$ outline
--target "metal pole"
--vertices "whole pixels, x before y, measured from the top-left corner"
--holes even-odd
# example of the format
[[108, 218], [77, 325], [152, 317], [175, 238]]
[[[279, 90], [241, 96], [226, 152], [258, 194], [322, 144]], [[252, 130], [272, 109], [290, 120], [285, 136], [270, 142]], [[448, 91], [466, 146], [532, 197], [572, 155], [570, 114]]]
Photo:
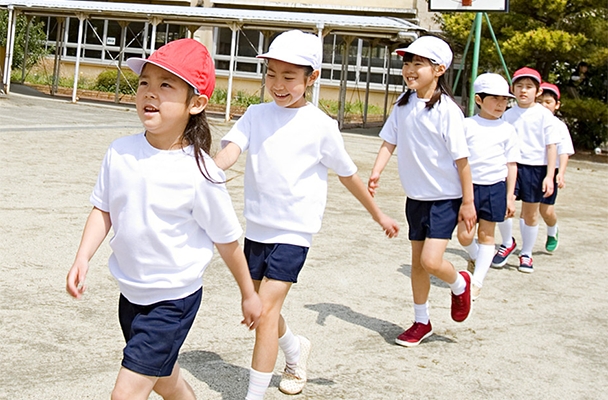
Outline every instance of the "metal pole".
[[475, 29], [471, 29], [467, 40], [462, 58], [461, 64], [460, 65], [455, 79], [453, 85], [453, 92], [455, 92], [458, 83], [462, 72], [464, 68], [464, 63], [466, 60], [466, 56], [468, 52], [469, 47], [471, 43], [473, 34]]
[[118, 57], [117, 73], [114, 103], [119, 103], [120, 99], [120, 87], [122, 66], [122, 62], [124, 54], [124, 50], [126, 43], [127, 28], [130, 22], [126, 21], [119, 21], [121, 28], [121, 39], [119, 52]]
[[15, 11], [12, 5], [9, 5], [8, 9], [9, 11], [9, 15], [7, 29], [7, 40], [5, 60], [4, 71], [3, 83], [5, 88], [5, 93], [8, 94], [10, 93], [11, 74], [11, 68], [12, 64], [14, 47], [16, 30], [16, 22], [17, 16]]
[[[265, 84], [266, 80], [267, 64], [264, 60], [261, 65], [262, 65], [262, 79], [260, 93], [260, 103], [264, 103], [265, 93]], [[269, 39], [273, 32], [267, 31], [262, 31], [263, 38], [262, 49], [262, 53], [266, 53], [268, 51], [269, 43]]]
[[348, 62], [349, 50], [353, 37], [349, 36], [344, 36], [344, 46], [342, 54], [341, 79], [340, 84], [339, 103], [338, 118], [338, 122], [340, 129], [343, 127], [345, 115], [345, 109], [346, 97], [348, 74]]
[[484, 12], [484, 14], [490, 33], [498, 53], [501, 62], [509, 83], [511, 86], [512, 82], [511, 77], [507, 66], [501, 51], [490, 21], [488, 14]]
[[27, 62], [29, 50], [29, 43], [31, 27], [32, 16], [27, 16], [26, 19], [27, 19], [27, 23], [26, 34], [24, 52], [22, 66], [22, 70], [21, 83], [24, 83], [25, 79]]
[[[318, 106], [320, 97], [321, 79], [321, 68], [319, 68], [319, 75], [318, 79], [314, 82], [313, 87], [312, 102], [317, 108]], [[322, 43], [323, 43], [323, 33], [324, 25], [322, 24], [318, 24], [320, 25], [317, 25], [318, 32], [318, 36]]]
[[231, 43], [230, 57], [229, 66], [229, 72], [228, 85], [226, 97], [225, 122], [230, 121], [230, 111], [231, 105], [232, 89], [234, 70], [234, 66], [236, 47], [236, 35], [238, 31], [238, 26], [235, 24], [229, 24], [230, 28], [232, 32]]
[[474, 89], [474, 82], [476, 78], [478, 73], [479, 55], [480, 51], [482, 15], [478, 11], [475, 18], [475, 40], [473, 56], [472, 65], [472, 70], [471, 74], [469, 95], [468, 104], [468, 116], [474, 116], [475, 103], [474, 98], [475, 94]]
[[387, 116], [388, 104], [388, 100], [390, 80], [390, 73], [391, 67], [390, 52], [389, 54], [390, 48], [387, 46], [385, 46], [385, 60], [384, 58], [385, 71], [387, 71], [384, 98], [383, 122], [386, 122]]
[[84, 23], [87, 17], [84, 14], [78, 13], [77, 16], [79, 20], [78, 36], [77, 43], [76, 57], [74, 73], [74, 80], [72, 96], [72, 103], [77, 103], [77, 93], [79, 73], [80, 61], [81, 54], [82, 48], [82, 39], [84, 28]]
[[363, 114], [363, 127], [365, 127], [367, 122], [368, 109], [369, 99], [369, 92], [371, 76], [371, 65], [372, 53], [374, 45], [373, 40], [369, 40], [369, 46], [367, 64], [366, 87], [365, 92], [365, 96]]

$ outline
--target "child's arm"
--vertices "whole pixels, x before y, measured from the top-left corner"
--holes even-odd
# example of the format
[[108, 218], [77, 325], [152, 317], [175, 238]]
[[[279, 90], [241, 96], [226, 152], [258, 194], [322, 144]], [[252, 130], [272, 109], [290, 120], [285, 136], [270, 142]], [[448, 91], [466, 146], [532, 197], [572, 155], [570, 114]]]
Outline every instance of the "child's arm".
[[242, 299], [241, 303], [242, 311], [244, 319], [240, 322], [251, 330], [256, 329], [259, 323], [262, 312], [262, 303], [254, 287], [249, 271], [245, 257], [238, 241], [223, 244], [217, 243], [215, 244], [221, 257], [229, 268], [239, 287]]
[[470, 231], [476, 226], [477, 218], [474, 203], [472, 177], [469, 163], [467, 157], [455, 160], [459, 175], [463, 194], [461, 207], [460, 208], [458, 220], [460, 221], [464, 221], [467, 230]]
[[556, 144], [548, 144], [547, 147], [547, 172], [542, 184], [542, 189], [544, 193], [545, 198], [550, 196], [553, 194], [554, 188], [555, 168], [557, 156], [557, 151]]
[[385, 233], [389, 238], [396, 237], [399, 231], [399, 226], [394, 220], [382, 212], [365, 186], [356, 172], [355, 174], [347, 177], [339, 177], [340, 182], [355, 196], [371, 215], [374, 220], [381, 225]]
[[565, 174], [567, 165], [569, 160], [569, 155], [566, 153], [562, 153], [564, 154], [559, 154], [559, 167], [558, 174], [556, 178], [558, 187], [560, 189], [564, 188], [566, 184], [565, 181]]
[[85, 280], [89, 266], [89, 262], [107, 235], [111, 227], [111, 222], [109, 213], [94, 207], [91, 211], [85, 224], [80, 244], [73, 264], [67, 275], [66, 282], [66, 290], [72, 296], [79, 299], [86, 289]]
[[214, 158], [214, 161], [220, 169], [225, 170], [229, 168], [235, 164], [238, 158], [241, 153], [241, 150], [239, 146], [233, 142], [229, 142], [223, 149], [218, 152]]
[[508, 173], [506, 181], [507, 201], [507, 208], [505, 218], [510, 218], [514, 216], [516, 211], [515, 204], [515, 187], [517, 175], [517, 163], [513, 162], [507, 163]]
[[396, 147], [396, 145], [391, 144], [385, 141], [384, 141], [381, 146], [374, 164], [371, 175], [368, 182], [368, 190], [372, 197], [374, 196], [379, 186], [379, 182], [380, 176], [382, 172], [386, 166]]

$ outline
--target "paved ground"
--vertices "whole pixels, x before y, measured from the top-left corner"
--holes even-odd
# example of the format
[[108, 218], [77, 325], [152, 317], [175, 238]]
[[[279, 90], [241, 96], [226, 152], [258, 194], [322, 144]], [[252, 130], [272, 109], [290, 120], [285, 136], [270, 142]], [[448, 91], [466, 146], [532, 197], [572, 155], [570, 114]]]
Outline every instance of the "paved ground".
[[[534, 254], [536, 270], [532, 276], [518, 273], [514, 256], [504, 270], [491, 270], [472, 317], [462, 325], [452, 322], [449, 315], [449, 288], [434, 280], [429, 300], [435, 335], [419, 347], [407, 349], [392, 344], [395, 337], [411, 324], [413, 317], [410, 283], [410, 253], [405, 221], [399, 238], [389, 241], [357, 202], [332, 176], [323, 228], [316, 237], [300, 282], [293, 287], [283, 310], [293, 331], [311, 338], [313, 345], [309, 371], [310, 381], [299, 399], [605, 399], [608, 385], [608, 306], [606, 262], [608, 251], [607, 164], [572, 160], [567, 177], [567, 188], [560, 193], [558, 204], [561, 244], [554, 256], [543, 251], [545, 229], [542, 225]], [[13, 94], [0, 99], [0, 276], [0, 399], [108, 399], [120, 362], [123, 343], [116, 316], [118, 290], [106, 266], [110, 248], [105, 243], [91, 263], [86, 297], [81, 301], [72, 300], [64, 291], [64, 279], [73, 259], [90, 206], [88, 202], [105, 149], [114, 138], [140, 131], [140, 124], [133, 109], [86, 105]], [[200, 399], [244, 399], [254, 335], [240, 326], [238, 291], [223, 263], [216, 259], [205, 274], [205, 299], [193, 329], [182, 350], [180, 362]], [[383, 175], [378, 201], [385, 211], [402, 222], [404, 198], [397, 176], [396, 163], [393, 159]], [[380, 143], [377, 137], [360, 133], [344, 133], [346, 145], [366, 181]], [[239, 214], [242, 208], [243, 159], [234, 167], [229, 187]], [[452, 240], [446, 256], [460, 269], [465, 268], [464, 251]], [[277, 390], [282, 360], [281, 355], [266, 399], [288, 399]], [[231, 125], [214, 122], [214, 131], [219, 138]], [[515, 238], [521, 238], [516, 223]]]

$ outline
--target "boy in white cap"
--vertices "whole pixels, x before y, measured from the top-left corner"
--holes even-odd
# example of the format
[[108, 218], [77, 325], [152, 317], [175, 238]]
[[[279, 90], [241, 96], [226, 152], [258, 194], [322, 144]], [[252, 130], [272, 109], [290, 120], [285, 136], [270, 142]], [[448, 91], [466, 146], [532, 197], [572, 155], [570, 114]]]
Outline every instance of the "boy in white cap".
[[224, 170], [233, 165], [241, 153], [247, 151], [245, 178], [245, 198], [244, 215], [247, 222], [245, 237], [245, 252], [254, 284], [263, 302], [264, 310], [256, 335], [247, 400], [258, 400], [263, 398], [271, 379], [279, 347], [284, 351], [286, 364], [278, 389], [287, 394], [296, 394], [302, 391], [307, 380], [307, 360], [311, 346], [310, 341], [302, 336], [294, 336], [281, 314], [283, 302], [304, 265], [313, 234], [319, 231], [326, 202], [328, 169], [333, 169], [339, 177], [340, 181], [364, 206], [389, 237], [396, 236], [399, 228], [395, 221], [382, 213], [357, 174], [357, 168], [347, 153], [336, 121], [305, 100], [305, 92], [319, 76], [322, 59], [322, 43], [319, 37], [295, 29], [281, 34], [274, 39], [267, 53], [257, 56], [267, 60], [266, 87], [274, 101], [249, 107], [245, 113], [222, 140], [223, 149], [214, 157], [218, 166]]
[[[565, 173], [569, 158], [574, 152], [572, 140], [568, 128], [565, 123], [555, 116], [556, 120], [556, 125], [560, 133], [560, 141], [557, 145], [557, 161], [555, 175], [555, 186], [553, 195], [542, 199], [540, 206], [540, 213], [547, 226], [547, 237], [545, 245], [545, 249], [551, 253], [558, 249], [559, 241], [559, 237], [557, 221], [557, 216], [555, 212], [555, 205], [558, 189], [563, 189], [565, 186]], [[538, 100], [541, 105], [551, 111], [554, 115], [561, 106], [560, 97], [561, 97], [559, 88], [555, 85], [544, 81], [541, 85], [542, 93]]]
[[[519, 257], [519, 264], [518, 271], [531, 274], [534, 270], [533, 265], [532, 252], [538, 233], [538, 218], [541, 199], [552, 195], [554, 188], [556, 153], [556, 145], [559, 141], [559, 133], [555, 126], [555, 119], [552, 113], [535, 102], [540, 92], [541, 77], [538, 71], [528, 67], [524, 67], [516, 71], [513, 76], [513, 90], [517, 103], [514, 107], [506, 111], [503, 118], [514, 126], [518, 134], [521, 158], [518, 168], [516, 187], [517, 199], [522, 200], [520, 219], [520, 230], [522, 237], [522, 246]], [[516, 243], [512, 235], [512, 219], [508, 218], [503, 222], [498, 224], [502, 242], [492, 262], [492, 267], [501, 268], [506, 264], [508, 256], [513, 253], [516, 247]]]
[[479, 296], [484, 279], [490, 267], [495, 250], [494, 237], [496, 223], [514, 215], [515, 211], [515, 196], [514, 192], [517, 173], [517, 163], [520, 158], [517, 135], [513, 126], [501, 119], [510, 98], [514, 97], [509, 91], [508, 82], [501, 76], [492, 72], [479, 75], [474, 83], [475, 101], [480, 108], [479, 114], [466, 118], [464, 123], [467, 142], [471, 154], [468, 159], [471, 169], [474, 191], [474, 201], [478, 219], [477, 232], [477, 240], [474, 240], [475, 230], [468, 231], [462, 221], [458, 225], [458, 239], [469, 255], [469, 272], [473, 273], [471, 296], [474, 301]]

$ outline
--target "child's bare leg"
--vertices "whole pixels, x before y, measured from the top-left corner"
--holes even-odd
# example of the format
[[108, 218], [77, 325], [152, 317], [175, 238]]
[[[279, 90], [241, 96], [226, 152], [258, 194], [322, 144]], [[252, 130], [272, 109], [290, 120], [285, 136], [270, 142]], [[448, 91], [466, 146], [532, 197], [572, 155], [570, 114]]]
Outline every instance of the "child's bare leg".
[[472, 244], [474, 239], [475, 233], [475, 228], [470, 231], [467, 230], [464, 221], [460, 221], [457, 226], [457, 237], [460, 244], [464, 247], [466, 247]]
[[[252, 361], [252, 368], [257, 371], [269, 373], [273, 371], [275, 365], [278, 352], [278, 339], [280, 335], [280, 321], [282, 318], [280, 314], [282, 306], [291, 286], [291, 283], [264, 278], [264, 280], [259, 284], [258, 293], [262, 301], [263, 307], [263, 311], [258, 328], [256, 330], [256, 337]], [[283, 334], [285, 331], [285, 326], [283, 320]]]
[[422, 267], [421, 260], [421, 256], [425, 241], [411, 241], [412, 255], [411, 282], [414, 303], [419, 305], [424, 304], [427, 302], [430, 289], [430, 274]]
[[117, 377], [116, 383], [111, 395], [111, 400], [147, 400], [159, 378], [143, 375], [121, 367]]
[[521, 213], [521, 217], [524, 221], [526, 225], [530, 226], [534, 226], [538, 225], [538, 219], [539, 213], [540, 203], [534, 203], [522, 202]]
[[545, 204], [541, 203], [539, 208], [540, 212], [540, 214], [542, 217], [547, 226], [555, 226], [557, 223], [557, 216], [555, 212], [555, 208], [554, 205]]
[[[448, 244], [448, 239], [426, 239], [423, 243], [422, 251], [420, 257], [420, 262], [422, 267], [427, 273], [437, 277], [447, 283], [450, 284], [456, 281], [458, 274], [453, 265], [443, 258], [443, 257]], [[429, 282], [429, 289], [430, 287], [430, 280]]]
[[196, 398], [194, 391], [183, 377], [178, 363], [176, 362], [171, 375], [168, 377], [159, 378], [154, 386], [153, 390], [166, 400], [195, 400]]

